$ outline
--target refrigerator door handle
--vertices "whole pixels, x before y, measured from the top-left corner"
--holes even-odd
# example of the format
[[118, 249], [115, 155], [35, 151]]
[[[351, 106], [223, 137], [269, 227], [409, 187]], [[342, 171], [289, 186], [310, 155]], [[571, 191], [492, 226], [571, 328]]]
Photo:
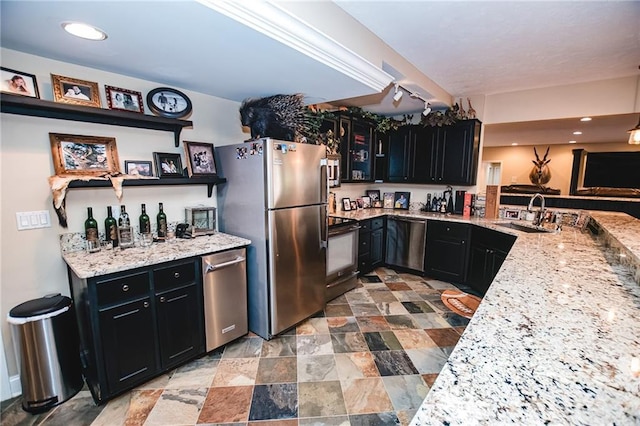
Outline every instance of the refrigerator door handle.
[[321, 177], [320, 182], [320, 187], [321, 185], [320, 191], [321, 203], [327, 203], [328, 197], [329, 184], [327, 172], [328, 166], [328, 161], [326, 157], [320, 160], [320, 173]]

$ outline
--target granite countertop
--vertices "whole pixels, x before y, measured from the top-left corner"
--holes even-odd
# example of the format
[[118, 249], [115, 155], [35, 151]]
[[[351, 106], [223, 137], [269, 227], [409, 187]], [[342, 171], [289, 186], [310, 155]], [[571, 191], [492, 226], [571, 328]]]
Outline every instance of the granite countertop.
[[[473, 218], [470, 222], [518, 235], [516, 242], [476, 312], [414, 418], [411, 425], [474, 424], [601, 424], [640, 425], [640, 288], [638, 274], [640, 251], [640, 221], [624, 213], [588, 212], [603, 231], [597, 238], [577, 228], [565, 227], [560, 233], [530, 234], [495, 226], [496, 221]], [[338, 215], [363, 219], [398, 212], [362, 210]], [[464, 221], [461, 216], [444, 216], [430, 213], [404, 212], [408, 216]]]
[[190, 239], [175, 239], [171, 242], [159, 243], [154, 243], [148, 248], [138, 247], [128, 248], [123, 250], [118, 248], [110, 250], [104, 249], [96, 253], [88, 253], [84, 251], [64, 252], [62, 254], [64, 260], [79, 278], [83, 279], [175, 260], [217, 252], [249, 245], [251, 240], [227, 234], [218, 232], [208, 236], [200, 236]]

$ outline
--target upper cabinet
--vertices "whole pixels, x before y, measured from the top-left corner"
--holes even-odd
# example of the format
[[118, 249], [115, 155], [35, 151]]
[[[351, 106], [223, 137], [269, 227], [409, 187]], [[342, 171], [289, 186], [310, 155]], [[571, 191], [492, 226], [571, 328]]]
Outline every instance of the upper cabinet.
[[384, 180], [391, 182], [422, 183], [457, 185], [474, 185], [476, 180], [480, 133], [481, 123], [476, 119], [460, 121], [451, 126], [435, 127], [423, 127], [419, 125], [402, 126], [397, 130], [390, 133], [387, 152], [387, 172]]

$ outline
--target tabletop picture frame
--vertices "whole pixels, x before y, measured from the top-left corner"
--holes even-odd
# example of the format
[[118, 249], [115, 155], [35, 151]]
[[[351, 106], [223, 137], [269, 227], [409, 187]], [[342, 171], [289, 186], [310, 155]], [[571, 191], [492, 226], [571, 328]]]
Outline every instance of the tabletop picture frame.
[[116, 174], [120, 173], [118, 154], [115, 138], [107, 137], [76, 135], [67, 134], [49, 133], [55, 174], [58, 175], [73, 175], [100, 176], [108, 174]]
[[383, 208], [387, 208], [390, 209], [394, 208], [394, 195], [396, 194], [389, 192], [385, 192], [383, 195]]
[[98, 83], [54, 74], [51, 74], [53, 89], [54, 101], [62, 103], [88, 106], [92, 107], [101, 108], [101, 101], [99, 92]]
[[142, 176], [153, 177], [153, 166], [151, 161], [139, 160], [125, 160], [124, 165], [125, 170], [125, 174], [136, 176]]
[[407, 210], [409, 209], [410, 197], [410, 192], [404, 192], [398, 191], [400, 192], [395, 192], [394, 197], [394, 209], [398, 209]]
[[0, 80], [2, 84], [0, 87], [0, 92], [5, 93], [36, 98], [40, 99], [36, 77], [35, 75], [3, 67], [0, 67]]
[[342, 207], [343, 211], [351, 211], [351, 202], [350, 198], [346, 197], [344, 198], [342, 198]]
[[153, 155], [157, 177], [162, 178], [178, 178], [184, 176], [180, 154], [174, 153], [170, 153], [154, 152]]
[[105, 85], [105, 92], [109, 109], [115, 110], [135, 112], [138, 113], [144, 113], [143, 99], [141, 92]]
[[214, 146], [212, 143], [193, 142], [189, 141], [183, 141], [187, 167], [189, 177], [206, 177], [217, 176], [217, 171]]

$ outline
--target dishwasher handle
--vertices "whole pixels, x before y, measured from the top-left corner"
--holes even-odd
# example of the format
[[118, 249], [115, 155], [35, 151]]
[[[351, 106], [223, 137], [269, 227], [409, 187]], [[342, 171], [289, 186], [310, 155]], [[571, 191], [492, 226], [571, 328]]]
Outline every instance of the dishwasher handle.
[[246, 260], [244, 256], [239, 256], [235, 259], [230, 261], [217, 264], [212, 264], [209, 262], [205, 260], [206, 266], [204, 272], [205, 273], [207, 273], [215, 271], [235, 264], [243, 262]]

